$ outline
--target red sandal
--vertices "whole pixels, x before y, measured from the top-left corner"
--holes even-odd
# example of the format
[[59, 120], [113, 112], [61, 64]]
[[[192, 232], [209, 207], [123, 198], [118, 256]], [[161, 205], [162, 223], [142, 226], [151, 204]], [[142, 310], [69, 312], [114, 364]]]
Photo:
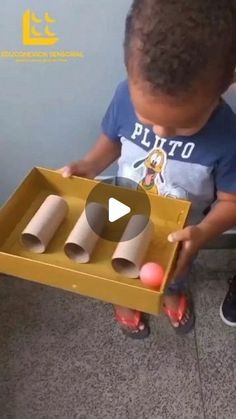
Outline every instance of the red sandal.
[[[129, 337], [133, 339], [144, 339], [148, 337], [150, 333], [150, 329], [147, 323], [143, 318], [143, 316], [141, 312], [134, 310], [133, 311], [133, 316], [132, 318], [128, 318], [125, 316], [119, 313], [119, 308], [115, 307], [115, 317], [120, 326], [122, 331], [124, 335]], [[144, 324], [144, 328], [140, 330], [140, 324]]]
[[[176, 332], [177, 334], [181, 334], [181, 335], [189, 333], [193, 328], [195, 323], [195, 316], [194, 312], [193, 305], [190, 298], [188, 298], [186, 294], [182, 294], [180, 295], [179, 306], [176, 312], [175, 310], [166, 307], [165, 305], [163, 308], [165, 313], [168, 317], [173, 328]], [[173, 324], [177, 322], [177, 325]]]

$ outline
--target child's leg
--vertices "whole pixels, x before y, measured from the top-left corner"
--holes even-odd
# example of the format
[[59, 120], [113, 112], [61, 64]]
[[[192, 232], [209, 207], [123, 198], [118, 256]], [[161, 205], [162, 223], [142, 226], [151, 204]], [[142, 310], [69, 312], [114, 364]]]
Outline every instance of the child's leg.
[[[173, 328], [180, 334], [185, 334], [191, 331], [194, 325], [195, 317], [191, 300], [189, 295], [188, 286], [189, 275], [190, 269], [189, 269], [185, 276], [177, 279], [169, 285], [164, 298], [164, 310], [169, 318]], [[142, 339], [148, 336], [150, 332], [150, 329], [141, 312], [120, 306], [114, 306], [116, 319], [120, 325], [123, 332], [130, 337], [137, 339]]]
[[138, 311], [123, 307], [119, 306], [114, 306], [115, 314], [116, 319], [120, 326], [124, 334], [132, 338], [137, 339], [143, 339], [149, 336], [150, 330], [147, 322], [142, 313]]
[[184, 277], [177, 279], [169, 285], [164, 298], [164, 310], [167, 315], [168, 316], [172, 326], [178, 334], [185, 334], [191, 331], [194, 326], [195, 321], [195, 317], [194, 313], [193, 306], [188, 288], [188, 284], [190, 268]]

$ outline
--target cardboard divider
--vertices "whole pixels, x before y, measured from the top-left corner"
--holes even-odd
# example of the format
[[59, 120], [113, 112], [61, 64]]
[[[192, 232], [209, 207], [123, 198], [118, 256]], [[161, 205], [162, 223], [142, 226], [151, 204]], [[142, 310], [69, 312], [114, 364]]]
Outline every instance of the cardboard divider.
[[49, 243], [53, 237], [62, 222], [68, 213], [68, 205], [64, 199], [56, 195], [49, 195], [38, 210], [24, 230], [21, 235], [21, 239], [23, 246], [32, 252], [37, 253], [44, 253]]
[[[112, 265], [115, 271], [128, 278], [138, 278], [140, 269], [151, 241], [154, 231], [153, 223], [144, 216], [142, 215], [134, 215], [130, 220], [114, 253], [112, 257]], [[135, 236], [135, 231], [140, 231], [142, 232]], [[134, 238], [127, 240], [125, 239], [130, 237], [134, 235]]]

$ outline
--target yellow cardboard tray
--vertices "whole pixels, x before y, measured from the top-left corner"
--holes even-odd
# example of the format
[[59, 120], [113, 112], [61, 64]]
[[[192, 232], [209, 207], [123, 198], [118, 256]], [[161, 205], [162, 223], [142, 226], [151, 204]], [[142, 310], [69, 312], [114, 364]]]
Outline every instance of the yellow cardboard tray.
[[[0, 272], [81, 294], [115, 304], [128, 307], [152, 314], [157, 314], [161, 312], [163, 293], [170, 279], [177, 253], [177, 245], [168, 242], [167, 237], [169, 233], [184, 226], [190, 207], [190, 202], [161, 197], [153, 194], [149, 194], [151, 209], [151, 219], [155, 226], [155, 234], [146, 257], [146, 261], [158, 261], [165, 268], [165, 277], [162, 288], [158, 291], [147, 288], [137, 279], [126, 279], [114, 271], [111, 265], [111, 257], [117, 244], [100, 238], [90, 264], [79, 264], [67, 258], [63, 249], [64, 242], [84, 208], [86, 200], [93, 187], [99, 182], [76, 177], [66, 179], [54, 171], [42, 168], [34, 168], [4, 206], [0, 210]], [[57, 194], [65, 198], [69, 205], [69, 215], [57, 232], [50, 244], [45, 254], [34, 254], [23, 248], [20, 239], [21, 233], [44, 200], [50, 194]], [[118, 186], [106, 185], [112, 192]], [[130, 190], [134, 198], [134, 203], [137, 191]]]

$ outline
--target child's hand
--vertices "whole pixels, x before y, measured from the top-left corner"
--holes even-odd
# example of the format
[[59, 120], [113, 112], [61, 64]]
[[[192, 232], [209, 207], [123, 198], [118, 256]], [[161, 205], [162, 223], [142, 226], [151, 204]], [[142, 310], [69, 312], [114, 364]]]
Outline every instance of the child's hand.
[[193, 258], [198, 252], [202, 247], [206, 241], [205, 237], [205, 233], [203, 229], [196, 225], [197, 226], [189, 226], [181, 230], [171, 233], [168, 237], [168, 241], [173, 242], [171, 243], [181, 242], [181, 246], [173, 279], [180, 277], [185, 274]]
[[59, 170], [63, 177], [67, 178], [71, 176], [77, 176], [84, 177], [92, 179], [96, 176], [96, 171], [94, 165], [94, 163], [82, 160], [80, 161], [71, 163], [68, 165], [60, 169]]

